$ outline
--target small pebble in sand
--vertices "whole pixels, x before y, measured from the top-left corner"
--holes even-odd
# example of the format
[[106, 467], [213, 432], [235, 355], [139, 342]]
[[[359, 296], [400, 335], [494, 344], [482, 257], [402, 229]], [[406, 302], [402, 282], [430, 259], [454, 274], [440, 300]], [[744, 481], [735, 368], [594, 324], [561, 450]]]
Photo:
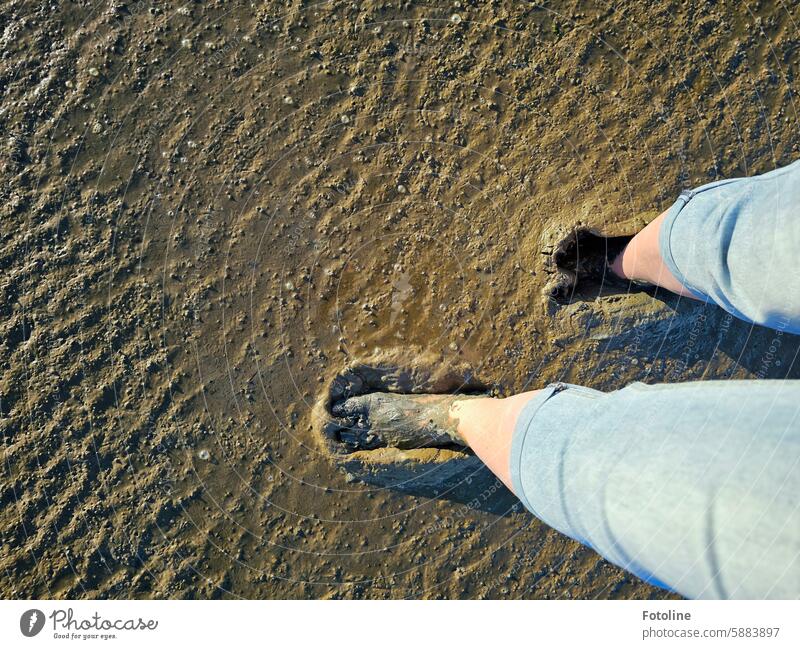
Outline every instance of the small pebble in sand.
[[190, 48], [192, 44], [192, 43], [191, 39], [187, 38], [182, 38], [181, 43], [182, 47], [186, 48]]
[[458, 14], [453, 14], [451, 17], [451, 22], [455, 24], [459, 24], [462, 20], [461, 16]]
[[98, 77], [100, 73], [99, 74], [99, 70], [95, 67], [92, 67], [88, 69], [88, 73], [92, 76], [94, 77]]
[[284, 104], [289, 105], [294, 105], [294, 100], [291, 96], [287, 95], [288, 96], [285, 96], [283, 100]]
[[350, 121], [350, 119], [348, 115], [344, 114], [342, 114], [340, 118], [341, 123], [344, 124], [348, 124]]
[[209, 451], [205, 449], [202, 449], [198, 451], [197, 455], [200, 460], [207, 461], [210, 459], [210, 455]]
[[404, 185], [400, 184], [398, 184], [397, 187], [397, 191], [402, 194], [403, 194], [407, 193], [407, 189]]

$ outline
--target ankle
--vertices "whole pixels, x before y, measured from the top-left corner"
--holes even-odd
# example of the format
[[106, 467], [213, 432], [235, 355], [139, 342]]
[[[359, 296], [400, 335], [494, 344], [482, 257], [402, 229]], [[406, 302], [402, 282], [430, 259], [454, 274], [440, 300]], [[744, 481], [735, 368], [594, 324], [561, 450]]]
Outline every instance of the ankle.
[[623, 262], [623, 258], [627, 249], [630, 243], [623, 248], [623, 249], [612, 261], [609, 265], [609, 267], [613, 274], [622, 279], [633, 279], [626, 275]]

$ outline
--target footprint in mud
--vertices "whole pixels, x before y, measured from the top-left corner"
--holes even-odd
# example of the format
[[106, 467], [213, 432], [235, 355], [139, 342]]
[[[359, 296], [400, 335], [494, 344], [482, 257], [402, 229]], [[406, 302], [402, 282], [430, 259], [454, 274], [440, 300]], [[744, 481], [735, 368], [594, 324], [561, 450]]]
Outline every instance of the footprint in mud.
[[586, 228], [576, 230], [559, 242], [548, 259], [546, 271], [552, 275], [545, 288], [545, 294], [560, 303], [570, 301], [580, 290], [580, 295], [598, 295], [601, 290], [631, 290], [631, 282], [616, 275], [610, 268], [611, 263], [622, 251], [633, 236], [604, 236]]

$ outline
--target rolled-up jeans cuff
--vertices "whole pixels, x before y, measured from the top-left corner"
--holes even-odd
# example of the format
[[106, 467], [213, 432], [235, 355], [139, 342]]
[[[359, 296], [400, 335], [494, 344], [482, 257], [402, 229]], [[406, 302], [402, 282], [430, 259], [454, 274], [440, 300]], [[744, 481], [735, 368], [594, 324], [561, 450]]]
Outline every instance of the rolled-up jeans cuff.
[[660, 227], [658, 241], [660, 256], [670, 272], [684, 287], [700, 300], [708, 302], [712, 302], [711, 298], [691, 284], [676, 264], [672, 251], [673, 239], [673, 226], [692, 196], [692, 192], [683, 192], [668, 211], [666, 216]]
[[[570, 398], [571, 394], [580, 392], [584, 397], [586, 393], [596, 392], [585, 387], [559, 382], [548, 385], [532, 398], [522, 409], [515, 424], [509, 462], [513, 490], [525, 507], [540, 519], [552, 524], [544, 512], [539, 512], [526, 494], [523, 478], [525, 473], [539, 469], [546, 469], [538, 461], [536, 466], [530, 466], [530, 462], [526, 462], [525, 455], [530, 459], [530, 452], [525, 452], [527, 444], [531, 443], [544, 454], [561, 444], [554, 444], [551, 434], [555, 424], [565, 435], [569, 435], [569, 417], [560, 418], [560, 422], [546, 422], [538, 415], [543, 405], [556, 395], [561, 399], [566, 399], [565, 407], [576, 406]], [[549, 498], [551, 495], [537, 493], [535, 498], [541, 502], [540, 497]], [[554, 492], [561, 486], [553, 483], [552, 487]], [[532, 440], [538, 433], [540, 438]], [[556, 462], [556, 458], [551, 458]]]

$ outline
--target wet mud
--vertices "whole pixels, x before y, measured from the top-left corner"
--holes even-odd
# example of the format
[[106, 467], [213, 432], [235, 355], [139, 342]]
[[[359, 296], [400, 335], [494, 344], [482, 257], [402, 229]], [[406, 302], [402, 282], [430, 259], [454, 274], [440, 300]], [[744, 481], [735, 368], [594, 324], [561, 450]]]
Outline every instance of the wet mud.
[[110, 3], [0, 3], [0, 595], [7, 598], [646, 598], [672, 595], [643, 583], [534, 519], [465, 451], [453, 448], [353, 450], [320, 430], [334, 402], [378, 384], [383, 392], [476, 391], [505, 395], [563, 380], [609, 391], [631, 382], [798, 377], [798, 337], [739, 323], [719, 309], [655, 290], [613, 285], [597, 275], [597, 259], [668, 207], [683, 189], [726, 177], [764, 172], [800, 157], [797, 111], [800, 6], [785, 2], [472, 2], [126, 2]]

